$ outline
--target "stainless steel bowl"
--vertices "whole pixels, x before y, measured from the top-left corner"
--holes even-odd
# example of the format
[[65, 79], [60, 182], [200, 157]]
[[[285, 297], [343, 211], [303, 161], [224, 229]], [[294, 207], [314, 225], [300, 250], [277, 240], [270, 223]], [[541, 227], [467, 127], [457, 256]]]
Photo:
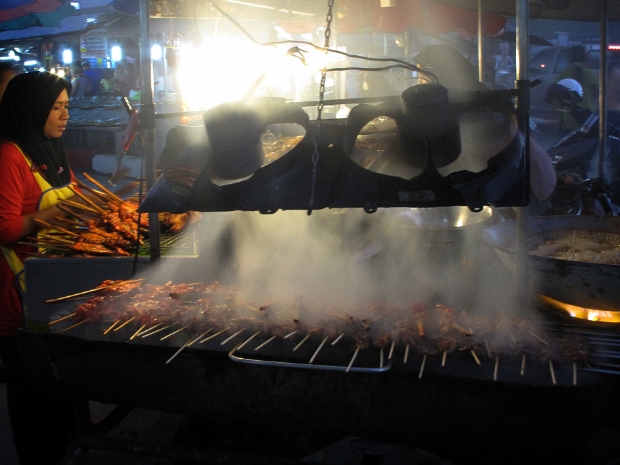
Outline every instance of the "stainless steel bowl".
[[465, 206], [450, 206], [448, 207], [422, 208], [396, 208], [390, 209], [395, 221], [402, 226], [419, 229], [440, 230], [459, 230], [463, 228], [469, 228], [473, 226], [480, 226], [487, 223], [492, 218], [494, 213], [492, 207], [484, 207], [481, 212], [474, 212]]

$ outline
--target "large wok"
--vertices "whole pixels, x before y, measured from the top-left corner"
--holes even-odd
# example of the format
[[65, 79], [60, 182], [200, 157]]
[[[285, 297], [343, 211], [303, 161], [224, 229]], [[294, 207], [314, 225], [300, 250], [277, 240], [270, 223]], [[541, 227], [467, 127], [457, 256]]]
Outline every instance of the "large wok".
[[[620, 311], [620, 265], [613, 265], [589, 263], [530, 255], [528, 261], [530, 283], [534, 291], [565, 303], [593, 309]], [[544, 217], [532, 217], [529, 221], [529, 233], [533, 234], [563, 229], [584, 229], [620, 232], [620, 218], [599, 216], [548, 216]], [[499, 257], [510, 269], [514, 270], [516, 255], [515, 249], [517, 225], [516, 220], [508, 220], [485, 229], [483, 233], [484, 240], [491, 244]]]

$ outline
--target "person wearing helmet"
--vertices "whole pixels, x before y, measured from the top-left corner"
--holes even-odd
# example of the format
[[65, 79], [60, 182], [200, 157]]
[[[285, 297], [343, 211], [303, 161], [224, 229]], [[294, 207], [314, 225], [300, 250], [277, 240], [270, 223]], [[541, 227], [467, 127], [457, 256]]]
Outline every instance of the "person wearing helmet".
[[[569, 53], [569, 61], [572, 63], [558, 75], [556, 83], [567, 78], [576, 80], [582, 87], [582, 99], [578, 106], [596, 113], [598, 110], [598, 71], [586, 67], [586, 51], [583, 46], [578, 45], [570, 48]], [[559, 119], [560, 131], [569, 131], [580, 126], [569, 112], [560, 112]]]

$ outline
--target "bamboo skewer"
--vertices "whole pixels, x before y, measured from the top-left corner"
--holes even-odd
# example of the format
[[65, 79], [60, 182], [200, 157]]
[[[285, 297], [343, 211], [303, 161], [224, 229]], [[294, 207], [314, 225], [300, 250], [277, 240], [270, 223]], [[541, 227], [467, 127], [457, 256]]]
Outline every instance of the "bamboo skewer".
[[275, 335], [269, 338], [269, 339], [262, 343], [253, 350], [257, 351], [259, 350], [263, 347], [266, 346], [269, 342], [273, 341], [276, 337]]
[[117, 286], [124, 284], [131, 284], [139, 282], [145, 279], [140, 277], [140, 279], [126, 280], [120, 283], [116, 283], [97, 287], [89, 290], [83, 291], [73, 294], [57, 298], [45, 300], [46, 305], [47, 304], [61, 302], [72, 298], [89, 294], [102, 290]]
[[59, 242], [63, 245], [65, 244], [69, 246], [73, 245], [76, 241], [74, 240], [67, 239], [63, 237], [45, 234], [39, 234], [38, 240], [43, 239], [46, 241], [49, 241], [50, 245], [52, 243]]
[[167, 364], [171, 362], [177, 355], [187, 347], [192, 344], [201, 337], [202, 337], [204, 333], [203, 334], [197, 335], [191, 338], [172, 355], [165, 363]]
[[64, 228], [61, 226], [55, 226], [51, 224], [46, 221], [40, 220], [36, 217], [33, 222], [41, 224], [47, 228], [52, 229], [56, 229], [65, 233], [65, 234], [69, 234], [71, 236], [79, 237], [79, 234], [77, 233]]
[[90, 320], [90, 318], [87, 318], [73, 325], [63, 329], [62, 331], [64, 332], [74, 328], [83, 324]]
[[98, 211], [83, 204], [66, 199], [65, 199], [58, 205], [62, 206], [66, 205], [77, 209], [93, 213], [99, 215]]
[[103, 333], [104, 335], [108, 334], [120, 321], [121, 320], [115, 320]]
[[359, 352], [360, 348], [360, 346], [358, 345], [352, 357], [350, 362], [345, 371], [347, 373], [349, 372]]
[[72, 227], [76, 229], [82, 230], [86, 230], [89, 229], [85, 227], [79, 219], [72, 219], [58, 216], [54, 218], [54, 221], [58, 222], [63, 223], [68, 227]]
[[445, 367], [446, 363], [447, 354], [447, 350], [443, 352], [441, 366], [444, 367]]
[[422, 320], [419, 318], [417, 318], [417, 322], [416, 320], [418, 332], [420, 337], [426, 336], [425, 335], [424, 328]]
[[292, 336], [298, 332], [298, 330], [296, 330], [284, 336], [283, 339], [287, 339]]
[[100, 213], [105, 215], [107, 212], [97, 205], [91, 200], [89, 199], [80, 192], [74, 189], [71, 189], [74, 193], [90, 206]]
[[478, 365], [481, 365], [481, 362], [474, 350], [475, 349], [471, 349], [470, 351], [473, 357]]
[[95, 179], [91, 177], [88, 173], [87, 174], [86, 172], [82, 174], [91, 182], [96, 186], [100, 188], [103, 192], [110, 196], [113, 199], [119, 202], [123, 203], [125, 201], [119, 197], [100, 183]]
[[93, 218], [91, 218], [87, 217], [74, 212], [66, 208], [65, 206], [61, 204], [57, 204], [56, 207], [60, 210], [76, 218], [82, 222], [83, 223]]
[[134, 337], [141, 337], [146, 334], [150, 332], [153, 329], [161, 325], [159, 324], [157, 324], [153, 326], [149, 327], [146, 326], [148, 326], [148, 322], [147, 324], [144, 324], [137, 332]]
[[487, 339], [485, 338], [484, 337], [485, 347], [487, 352], [487, 356], [490, 358], [491, 357], [491, 353], [489, 344]]
[[186, 328], [188, 327], [186, 326], [184, 326], [160, 338], [160, 341], [162, 341], [180, 332]]
[[162, 326], [161, 327], [162, 323], [159, 323], [148, 329], [139, 334], [140, 337], [143, 338], [149, 337], [160, 332], [173, 326], [177, 324], [178, 323], [173, 323], [166, 326]]
[[261, 310], [258, 308], [245, 301], [241, 300], [237, 301], [245, 308], [257, 313], [261, 313]]
[[243, 328], [238, 331], [223, 341], [221, 343], [222, 346], [229, 342], [230, 340], [239, 335], [246, 330]]
[[204, 331], [190, 342], [186, 347], [189, 347], [195, 343], [200, 339], [210, 332], [213, 329], [211, 328], [208, 329]]
[[402, 362], [406, 364], [408, 360], [409, 353], [410, 347], [408, 343], [407, 342], [405, 349], [404, 361]]
[[136, 335], [136, 337], [145, 337], [145, 335], [149, 335], [151, 332], [153, 330], [162, 326], [162, 323], [158, 323], [146, 329], [145, 329]]
[[293, 351], [295, 351], [299, 349], [302, 345], [304, 343], [309, 339], [311, 335], [309, 334], [308, 333], [293, 349]]
[[556, 384], [556, 378], [554, 369], [553, 362], [550, 358], [549, 360], [549, 367], [552, 380], [552, 382], [555, 386]]
[[576, 386], [577, 384], [577, 367], [575, 362], [574, 361], [572, 365], [573, 369], [573, 385]]
[[323, 347], [326, 342], [328, 338], [329, 337], [325, 337], [322, 341], [321, 343], [314, 353], [310, 360], [309, 359], [309, 364], [312, 364], [318, 354]]
[[61, 244], [56, 241], [48, 241], [40, 238], [28, 237], [26, 238], [31, 242], [19, 241], [16, 243], [19, 245], [25, 245], [37, 247], [45, 247], [49, 249], [57, 248], [62, 249], [66, 249], [70, 248], [72, 244], [71, 245], [67, 244]]
[[76, 312], [70, 314], [57, 319], [52, 321], [48, 323], [48, 325], [52, 325], [70, 318], [76, 315]]
[[120, 203], [117, 199], [113, 198], [110, 196], [101, 191], [95, 189], [90, 186], [79, 180], [76, 180], [76, 183], [79, 187], [92, 193], [98, 197], [102, 200], [107, 201], [112, 201], [116, 203]]
[[258, 331], [256, 332], [246, 340], [238, 346], [237, 345], [237, 350], [241, 350], [245, 345], [261, 333]]
[[522, 354], [522, 358], [520, 374], [522, 376], [524, 375], [526, 362], [526, 353]]
[[142, 330], [148, 325], [144, 324], [128, 339], [131, 340], [132, 340], [139, 335]]
[[384, 364], [384, 349], [382, 346], [380, 349], [380, 368], [383, 368]]
[[541, 342], [545, 344], [545, 345], [549, 345], [548, 342], [543, 339], [531, 331], [528, 330], [528, 334], [529, 332], [530, 334]]
[[342, 333], [330, 344], [333, 346], [338, 342], [340, 341], [340, 340], [344, 335], [344, 333]]
[[497, 381], [498, 374], [499, 360], [499, 355], [496, 355], [495, 359], [494, 372], [493, 377], [493, 381]]
[[115, 332], [121, 329], [127, 325], [137, 317], [134, 316], [126, 321], [122, 324], [113, 330], [115, 331]]
[[422, 379], [423, 373], [425, 366], [427, 358], [427, 354], [425, 353], [423, 357], [422, 362], [419, 373], [418, 379]]
[[229, 329], [230, 328], [226, 327], [218, 332], [200, 341], [200, 343], [203, 343], [223, 333]]
[[388, 360], [392, 360], [390, 359], [392, 358], [395, 346], [395, 341], [393, 340], [391, 344], [390, 350], [388, 356]]

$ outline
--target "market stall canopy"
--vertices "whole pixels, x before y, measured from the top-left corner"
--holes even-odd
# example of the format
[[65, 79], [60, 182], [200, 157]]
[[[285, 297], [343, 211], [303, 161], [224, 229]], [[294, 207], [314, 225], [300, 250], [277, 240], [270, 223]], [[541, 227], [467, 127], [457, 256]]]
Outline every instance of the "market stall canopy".
[[[15, 41], [22, 41], [26, 39], [32, 39], [44, 37], [48, 38], [62, 36], [66, 36], [87, 31], [100, 27], [107, 22], [117, 19], [119, 15], [113, 11], [109, 4], [111, 0], [81, 0], [79, 9], [70, 7], [68, 15], [61, 17], [55, 25], [47, 24], [42, 24], [31, 26], [25, 26], [19, 29], [10, 29], [2, 27], [4, 23], [0, 23], [0, 44], [11, 43]], [[37, 3], [57, 2], [57, 0], [37, 0]], [[3, 0], [0, 9], [0, 18], [5, 9]], [[9, 0], [17, 2], [25, 0]]]
[[68, 0], [3, 0], [0, 6], [0, 31], [9, 30], [20, 30], [32, 27], [55, 27], [60, 25], [60, 21], [65, 18], [74, 14], [76, 10], [70, 4]]
[[[434, 0], [400, 0], [390, 7], [382, 7], [378, 0], [343, 0], [335, 3], [333, 16], [336, 29], [340, 33], [356, 33], [371, 32], [394, 33], [404, 32], [414, 27], [428, 33], [448, 33], [461, 28], [474, 36], [477, 32], [477, 13], [439, 3]], [[301, 0], [262, 0], [217, 2], [217, 9], [210, 0], [196, 2], [192, 0], [181, 0], [165, 3], [155, 0], [151, 0], [150, 13], [152, 18], [212, 18], [221, 17], [221, 9], [237, 20], [267, 20], [274, 21], [289, 33], [304, 33], [313, 31], [319, 26], [324, 25], [327, 6], [324, 2]], [[483, 27], [485, 35], [494, 35], [500, 32], [506, 23], [506, 17], [487, 13], [484, 17]], [[123, 13], [137, 15], [139, 11], [139, 0], [118, 0], [113, 3], [113, 9]]]
[[[373, 0], [346, 0], [338, 3], [336, 11], [336, 25], [340, 33], [367, 31], [389, 33], [403, 32], [411, 28], [415, 27], [424, 32], [437, 34], [448, 33], [461, 29], [472, 35], [477, 34], [478, 22], [477, 13], [431, 0], [418, 0], [396, 1], [392, 7], [382, 7], [379, 1]], [[483, 18], [483, 31], [485, 35], [494, 35], [501, 32], [506, 24], [506, 17], [494, 14], [485, 14]]]
[[[529, 0], [529, 18], [536, 19], [571, 20], [578, 21], [600, 21], [599, 1], [585, 0]], [[482, 9], [484, 13], [512, 16], [516, 15], [516, 0], [482, 0]], [[442, 3], [456, 7], [462, 8], [473, 11], [478, 11], [478, 0], [436, 0]], [[616, 1], [607, 1], [607, 20], [614, 21], [620, 20], [620, 2]]]

